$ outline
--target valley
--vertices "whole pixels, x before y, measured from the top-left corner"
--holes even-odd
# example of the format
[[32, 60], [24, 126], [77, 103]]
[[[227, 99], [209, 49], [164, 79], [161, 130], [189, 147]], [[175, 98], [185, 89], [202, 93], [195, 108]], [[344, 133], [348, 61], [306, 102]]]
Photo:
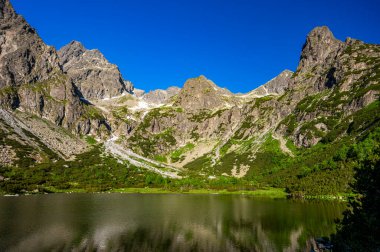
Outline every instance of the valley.
[[59, 50], [45, 44], [36, 32], [23, 17], [16, 13], [8, 0], [1, 0], [0, 33], [0, 193], [8, 194], [39, 193], [65, 191], [126, 191], [130, 188], [150, 188], [181, 192], [197, 190], [253, 191], [265, 188], [276, 188], [293, 197], [313, 197], [350, 195], [353, 190], [348, 186], [353, 180], [354, 170], [367, 158], [378, 158], [380, 137], [380, 46], [348, 37], [345, 41], [337, 40], [327, 26], [316, 27], [307, 35], [296, 71], [285, 70], [266, 83], [245, 94], [235, 94], [204, 76], [189, 78], [181, 87], [170, 87], [166, 90], [155, 90], [145, 93], [124, 77], [116, 65], [110, 63], [98, 49], [88, 50], [79, 41], [73, 41]]

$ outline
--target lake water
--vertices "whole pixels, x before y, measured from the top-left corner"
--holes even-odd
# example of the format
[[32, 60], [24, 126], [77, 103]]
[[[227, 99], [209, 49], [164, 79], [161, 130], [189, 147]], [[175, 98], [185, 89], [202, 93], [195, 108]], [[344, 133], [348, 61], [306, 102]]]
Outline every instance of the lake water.
[[140, 194], [52, 194], [15, 197], [0, 197], [0, 251], [146, 251], [303, 251], [310, 246], [310, 238], [326, 236], [335, 231], [334, 219], [339, 218], [346, 204], [324, 201], [303, 201], [263, 199], [240, 195], [218, 195]]

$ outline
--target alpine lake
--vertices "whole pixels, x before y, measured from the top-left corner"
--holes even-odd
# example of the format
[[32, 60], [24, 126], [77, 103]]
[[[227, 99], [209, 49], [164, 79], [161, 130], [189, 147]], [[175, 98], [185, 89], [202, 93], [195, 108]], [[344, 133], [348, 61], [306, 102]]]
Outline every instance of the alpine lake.
[[13, 197], [0, 197], [0, 251], [311, 251], [314, 238], [328, 236], [335, 232], [335, 219], [340, 218], [347, 204], [335, 201], [274, 199], [242, 195], [192, 194], [138, 194], [100, 193], [54, 194]]

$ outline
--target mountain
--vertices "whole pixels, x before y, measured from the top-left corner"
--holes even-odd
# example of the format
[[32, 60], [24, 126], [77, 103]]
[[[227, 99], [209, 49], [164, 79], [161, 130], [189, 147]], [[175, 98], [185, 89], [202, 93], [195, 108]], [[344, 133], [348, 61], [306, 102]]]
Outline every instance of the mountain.
[[[1, 132], [4, 137], [1, 142], [1, 147], [14, 155], [15, 159], [22, 160], [27, 148], [29, 155], [35, 156], [52, 152], [59, 156], [67, 158], [86, 149], [84, 144], [73, 135], [98, 134], [103, 135], [102, 130], [106, 134], [108, 125], [105, 119], [95, 107], [83, 102], [81, 95], [73, 80], [62, 71], [57, 52], [54, 48], [45, 44], [31, 26], [26, 22], [24, 18], [16, 13], [8, 0], [0, 0], [0, 11], [0, 92]], [[72, 142], [77, 143], [70, 148], [64, 145]], [[34, 146], [34, 150], [30, 150], [29, 146]], [[41, 148], [45, 150], [40, 152]]]
[[[37, 115], [65, 128], [69, 129], [78, 134], [86, 134], [90, 132], [92, 123], [88, 115], [88, 110], [93, 110], [81, 102], [79, 93], [77, 87], [69, 77], [62, 72], [57, 53], [54, 48], [46, 45], [43, 42], [34, 29], [25, 21], [23, 17], [15, 13], [9, 1], [7, 0], [2, 0], [0, 6], [2, 6], [0, 23], [1, 35], [0, 44], [1, 48], [0, 59], [0, 103], [2, 107], [10, 109], [17, 109]], [[103, 120], [100, 116], [98, 119]]]
[[98, 99], [109, 98], [120, 95], [124, 92], [133, 92], [133, 86], [131, 82], [124, 80], [117, 66], [108, 62], [102, 53], [98, 49], [88, 50], [79, 42], [73, 40], [71, 43], [61, 48], [58, 52], [59, 59], [65, 73], [72, 78], [78, 88], [86, 99]]
[[165, 90], [159, 89], [151, 91], [142, 95], [143, 99], [148, 103], [155, 104], [162, 104], [170, 102], [170, 98], [171, 98], [179, 93], [181, 89], [178, 87], [169, 87], [169, 88]]
[[201, 76], [187, 80], [183, 87], [179, 93], [175, 104], [185, 109], [189, 110], [212, 109], [220, 107], [224, 105], [227, 98], [224, 98], [232, 95], [228, 90], [220, 88], [216, 84], [209, 80], [204, 76]]
[[[5, 167], [0, 173], [1, 177], [10, 178], [9, 186], [18, 190], [22, 187], [15, 176], [18, 172], [30, 174], [28, 169], [20, 171], [21, 167], [33, 167], [46, 176], [45, 183], [55, 186], [95, 187], [104, 189], [104, 185], [122, 187], [126, 185], [145, 186], [167, 182], [162, 177], [175, 179], [170, 185], [177, 186], [190, 180], [199, 186], [214, 186], [212, 179], [217, 178], [228, 186], [235, 182], [250, 188], [254, 186], [269, 186], [285, 188], [293, 194], [304, 193], [311, 195], [331, 194], [335, 192], [349, 192], [349, 184], [352, 179], [355, 157], [376, 150], [377, 130], [380, 126], [380, 46], [349, 38], [344, 41], [337, 40], [327, 27], [317, 27], [308, 34], [302, 49], [299, 63], [296, 72], [285, 70], [273, 79], [246, 94], [234, 94], [203, 76], [188, 79], [181, 88], [173, 87], [163, 90], [155, 90], [147, 93], [133, 87], [131, 83], [124, 80], [116, 65], [110, 64], [98, 50], [88, 50], [79, 42], [72, 42], [57, 53], [53, 47], [47, 46], [21, 16], [15, 13], [8, 0], [0, 0], [1, 15], [0, 22], [0, 130], [1, 138], [0, 166]], [[52, 173], [46, 173], [46, 166], [58, 173], [69, 166], [74, 167], [72, 177], [49, 177]], [[103, 176], [98, 180], [87, 179], [94, 169]], [[63, 178], [80, 180], [82, 184], [62, 182]]]
[[277, 76], [263, 85], [248, 93], [248, 95], [253, 95], [259, 97], [265, 96], [268, 95], [280, 95], [284, 93], [289, 86], [290, 81], [293, 74], [293, 72], [289, 70], [285, 70], [282, 72]]
[[[290, 167], [296, 167], [291, 174], [292, 178], [306, 169], [307, 159], [313, 160], [317, 164], [330, 156], [326, 153], [322, 154], [320, 148], [332, 148], [330, 155], [334, 154], [334, 149], [354, 143], [377, 127], [379, 123], [378, 111], [379, 79], [379, 46], [348, 38], [345, 42], [335, 39], [328, 27], [318, 27], [309, 33], [303, 48], [299, 65], [296, 72], [285, 71], [271, 81], [246, 95], [235, 95], [217, 86], [213, 82], [202, 76], [188, 80], [174, 100], [173, 104], [146, 110], [143, 117], [138, 119], [133, 129], [120, 144], [146, 157], [162, 160], [169, 164], [199, 173], [212, 174], [213, 176], [224, 175], [253, 179], [257, 176], [262, 176], [269, 170], [288, 170], [277, 162], [291, 163]], [[335, 175], [344, 178], [345, 182], [340, 181], [339, 190], [347, 187], [347, 170], [338, 170]], [[265, 175], [270, 181], [278, 180], [275, 175]], [[310, 177], [305, 176], [304, 180], [309, 180], [319, 173], [311, 173]], [[279, 185], [286, 186], [285, 178]], [[308, 151], [315, 149], [316, 156]]]

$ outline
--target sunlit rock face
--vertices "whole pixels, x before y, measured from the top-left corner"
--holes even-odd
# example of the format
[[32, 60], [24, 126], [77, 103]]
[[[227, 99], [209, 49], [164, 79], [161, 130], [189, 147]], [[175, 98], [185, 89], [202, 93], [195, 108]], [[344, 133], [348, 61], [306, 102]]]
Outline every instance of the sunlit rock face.
[[63, 70], [66, 73], [73, 79], [76, 85], [86, 99], [98, 99], [114, 97], [120, 95], [124, 92], [133, 92], [133, 86], [131, 82], [124, 80], [117, 66], [109, 62], [100, 51], [96, 49], [92, 50], [88, 50], [79, 42], [73, 41], [60, 49], [58, 53]]
[[282, 95], [288, 89], [291, 78], [293, 74], [293, 72], [289, 70], [285, 70], [282, 72], [277, 76], [263, 85], [254, 90], [249, 93], [249, 95], [255, 95], [259, 97], [265, 96], [268, 95]]
[[75, 133], [87, 134], [93, 129], [100, 125], [102, 121], [100, 117], [95, 120], [90, 120], [88, 115], [86, 106], [80, 100], [81, 97], [77, 87], [69, 77], [63, 73], [56, 50], [52, 47], [45, 44], [34, 29], [26, 22], [24, 18], [16, 13], [8, 0], [1, 0], [0, 6], [0, 107], [8, 109], [18, 109], [38, 116], [42, 118], [46, 119]]
[[[179, 93], [181, 89], [178, 87], [169, 87], [168, 89], [164, 90], [161, 89], [153, 90], [149, 92], [142, 95], [141, 94], [142, 97], [147, 103], [152, 104], [162, 104], [169, 103], [171, 102], [171, 98], [175, 96]], [[139, 94], [140, 93], [137, 93], [137, 97]]]
[[228, 90], [218, 87], [215, 83], [208, 79], [204, 76], [198, 76], [200, 77], [188, 79], [179, 93], [177, 98], [175, 104], [189, 111], [192, 111], [204, 109], [215, 109], [219, 107], [223, 107], [226, 98], [232, 94]]

